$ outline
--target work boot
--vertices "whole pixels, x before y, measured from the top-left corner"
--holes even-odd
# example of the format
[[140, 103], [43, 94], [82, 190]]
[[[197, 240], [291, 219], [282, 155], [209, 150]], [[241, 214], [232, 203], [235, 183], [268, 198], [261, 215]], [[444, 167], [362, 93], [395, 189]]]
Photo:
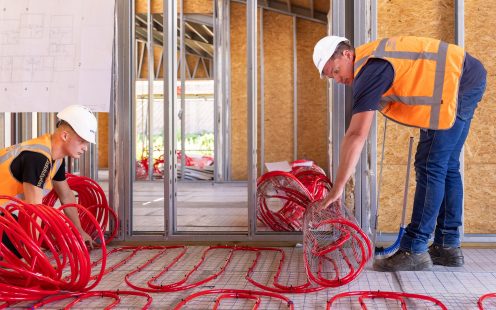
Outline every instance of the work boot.
[[408, 251], [403, 250], [399, 249], [394, 255], [384, 259], [374, 259], [373, 269], [377, 271], [386, 271], [390, 272], [401, 271], [419, 271], [430, 270], [433, 266], [433, 264], [430, 256], [427, 252], [415, 254]]
[[437, 265], [441, 265], [451, 267], [460, 267], [464, 265], [464, 257], [462, 251], [460, 247], [444, 247], [441, 245], [436, 244], [432, 244], [428, 251], [434, 264]]

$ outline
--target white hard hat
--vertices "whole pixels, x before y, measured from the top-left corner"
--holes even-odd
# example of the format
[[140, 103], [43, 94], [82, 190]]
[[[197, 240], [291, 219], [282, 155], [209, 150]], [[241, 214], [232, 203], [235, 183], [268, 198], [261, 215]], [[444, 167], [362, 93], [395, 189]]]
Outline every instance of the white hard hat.
[[97, 121], [95, 116], [89, 108], [79, 105], [70, 105], [58, 113], [57, 116], [60, 120], [63, 120], [69, 124], [80, 137], [87, 141], [91, 143], [96, 143]]
[[322, 72], [325, 65], [334, 53], [337, 47], [341, 42], [348, 41], [348, 39], [344, 37], [332, 36], [326, 36], [317, 42], [314, 48], [313, 57], [313, 61], [315, 65], [319, 72], [321, 78], [323, 77]]

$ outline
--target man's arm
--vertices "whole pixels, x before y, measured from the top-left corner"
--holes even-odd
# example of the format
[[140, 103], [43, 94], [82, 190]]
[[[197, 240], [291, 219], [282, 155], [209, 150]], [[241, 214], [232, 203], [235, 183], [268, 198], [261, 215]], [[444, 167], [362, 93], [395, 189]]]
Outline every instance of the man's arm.
[[[59, 198], [61, 204], [72, 204], [76, 203], [76, 199], [74, 193], [70, 188], [66, 180], [58, 181], [52, 180], [53, 187]], [[92, 249], [94, 244], [94, 243], [89, 235], [83, 230], [79, 217], [78, 211], [74, 206], [69, 208], [65, 208], [64, 211], [65, 215], [69, 218], [79, 231], [85, 242], [89, 242]]]
[[29, 204], [40, 204], [42, 203], [43, 195], [42, 189], [32, 184], [25, 182], [23, 182], [24, 197], [25, 197], [24, 201]]
[[342, 142], [339, 156], [339, 164], [336, 177], [333, 184], [333, 187], [320, 206], [324, 208], [336, 201], [340, 198], [344, 190], [346, 183], [354, 171], [362, 150], [364, 144], [368, 136], [374, 115], [375, 111], [365, 111], [353, 115], [349, 126]]

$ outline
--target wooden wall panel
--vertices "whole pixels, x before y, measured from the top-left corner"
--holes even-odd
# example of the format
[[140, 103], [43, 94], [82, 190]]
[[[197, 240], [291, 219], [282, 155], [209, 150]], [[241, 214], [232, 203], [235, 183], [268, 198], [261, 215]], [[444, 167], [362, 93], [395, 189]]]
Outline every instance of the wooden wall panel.
[[230, 38], [231, 60], [231, 175], [233, 180], [247, 180], [247, 99], [246, 60], [247, 56], [246, 49], [246, 9], [244, 4], [231, 2], [230, 13], [231, 11], [230, 22], [230, 28], [231, 34]]
[[[189, 14], [193, 13], [196, 14], [213, 14], [213, 0], [183, 0], [184, 9], [184, 13]], [[148, 0], [135, 0], [135, 9], [136, 13], [147, 13], [147, 4]], [[152, 13], [163, 13], [163, 0], [151, 0], [151, 9]], [[178, 12], [180, 9], [180, 2], [181, 1], [177, 0], [177, 6]]]
[[263, 36], [264, 44], [264, 95], [265, 117], [265, 162], [287, 161], [291, 162], [293, 159], [293, 152], [294, 138], [293, 127], [294, 123], [293, 118], [294, 113], [293, 90], [293, 17], [264, 10], [263, 27], [264, 32]]
[[496, 23], [494, 16], [496, 9], [496, 1], [465, 0], [465, 47], [468, 53], [479, 59], [484, 65], [488, 73], [486, 92], [476, 111], [465, 147], [465, 228], [465, 233], [496, 233], [496, 227], [494, 223], [496, 219], [496, 213], [493, 202], [496, 201], [496, 147], [496, 104], [496, 65], [494, 60], [496, 56]]
[[99, 112], [98, 115], [98, 146], [97, 144], [98, 168], [101, 169], [108, 169], [109, 165], [108, 161], [109, 139], [108, 133], [109, 129], [108, 121], [109, 113]]
[[[454, 43], [454, 0], [446, 0], [425, 1], [421, 0], [406, 1], [398, 0], [378, 0], [378, 38], [402, 35], [409, 35], [431, 37]], [[385, 232], [397, 232], [400, 221], [402, 205], [408, 149], [408, 142], [410, 134], [415, 137], [414, 151], [418, 140], [419, 130], [399, 125], [389, 120], [387, 127], [384, 166], [380, 201], [378, 230]], [[378, 164], [380, 160], [384, 123], [383, 117], [378, 112], [378, 142], [377, 146]], [[410, 191], [409, 209], [413, 203], [413, 190]], [[415, 181], [415, 173], [412, 167], [411, 181]], [[407, 218], [412, 212], [407, 211]]]
[[187, 13], [202, 14], [213, 14], [213, 1], [211, 0], [183, 0], [184, 8], [184, 13], [189, 14]]
[[298, 131], [298, 158], [303, 158], [312, 160], [317, 164], [325, 169], [327, 166], [327, 143], [328, 113], [326, 88], [327, 84], [326, 80], [320, 79], [318, 72], [315, 67], [312, 59], [313, 49], [316, 42], [326, 35], [326, 26], [306, 20], [297, 19], [297, 75]]

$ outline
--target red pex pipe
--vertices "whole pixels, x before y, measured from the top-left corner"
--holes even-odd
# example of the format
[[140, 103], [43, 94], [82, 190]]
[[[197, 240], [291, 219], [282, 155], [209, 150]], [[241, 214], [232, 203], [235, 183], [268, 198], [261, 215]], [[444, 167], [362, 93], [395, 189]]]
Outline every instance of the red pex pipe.
[[249, 294], [242, 292], [240, 293], [226, 293], [218, 296], [215, 301], [215, 306], [214, 304], [213, 310], [218, 310], [221, 304], [222, 300], [229, 299], [247, 299], [254, 300], [255, 304], [252, 310], [256, 310], [258, 309], [261, 302], [261, 300], [260, 296], [252, 295], [254, 294]]
[[[35, 300], [58, 293], [62, 290], [75, 291], [83, 291], [92, 289], [101, 279], [102, 275], [96, 277], [93, 283], [89, 285], [91, 269], [88, 249], [73, 223], [61, 211], [66, 207], [76, 207], [79, 213], [85, 215], [95, 228], [99, 237], [103, 240], [103, 234], [95, 218], [81, 205], [69, 205], [61, 206], [60, 210], [44, 205], [35, 205], [27, 204], [15, 198], [6, 196], [0, 196], [1, 200], [7, 201], [0, 209], [3, 216], [0, 217], [0, 232], [9, 238], [14, 248], [18, 251], [22, 259], [17, 256], [1, 242], [0, 247], [3, 258], [0, 262], [0, 277], [6, 283], [0, 283], [0, 301], [13, 302], [28, 300]], [[106, 247], [104, 241], [101, 248], [103, 260], [101, 274], [105, 268], [106, 254]], [[17, 213], [17, 219], [12, 216], [13, 212]], [[70, 274], [63, 278], [62, 272]], [[43, 251], [42, 246], [47, 250]]]
[[182, 300], [173, 310], [179, 310], [189, 302], [196, 298], [203, 296], [215, 294], [239, 294], [240, 298], [247, 298], [243, 296], [247, 296], [251, 299], [256, 298], [258, 296], [262, 296], [279, 299], [287, 304], [289, 310], [294, 310], [294, 305], [292, 301], [288, 298], [283, 295], [277, 293], [269, 292], [257, 291], [249, 290], [227, 289], [216, 289], [212, 290], [207, 290], [194, 293]]
[[483, 295], [479, 298], [477, 303], [478, 307], [480, 310], [484, 310], [483, 304], [484, 300], [489, 299], [495, 298], [496, 297], [496, 293], [489, 293], [484, 295]]
[[[154, 249], [159, 248], [163, 250], [129, 273], [125, 277], [125, 281], [127, 285], [136, 290], [146, 292], [171, 292], [185, 290], [197, 287], [221, 276], [232, 260], [234, 252], [241, 251], [251, 251], [256, 252], [256, 258], [251, 266], [246, 273], [245, 278], [254, 285], [260, 288], [274, 292], [285, 293], [306, 293], [318, 291], [325, 288], [320, 286], [314, 287], [310, 287], [311, 283], [308, 281], [304, 284], [295, 286], [289, 285], [283, 285], [278, 282], [282, 271], [285, 258], [284, 251], [276, 248], [261, 248], [243, 247], [221, 246], [211, 246], [204, 251], [199, 261], [195, 264], [193, 269], [186, 273], [181, 280], [171, 283], [158, 285], [154, 283], [175, 266], [186, 252], [186, 248], [179, 246], [173, 246], [171, 247], [154, 247]], [[262, 251], [278, 251], [281, 255], [280, 263], [276, 274], [273, 278], [273, 287], [262, 284], [256, 281], [251, 277], [255, 269]], [[134, 275], [143, 270], [164, 254], [167, 249], [174, 248], [181, 248], [185, 248], [168, 265], [160, 268], [160, 272], [147, 281], [147, 286], [141, 286], [132, 282], [131, 279]], [[191, 283], [186, 283], [193, 275], [206, 261], [210, 252], [218, 249], [227, 249], [226, 258], [224, 263], [217, 272], [207, 277]]]
[[112, 309], [120, 304], [121, 300], [120, 296], [138, 296], [146, 298], [147, 300], [145, 304], [142, 308], [144, 310], [149, 309], [153, 299], [150, 295], [145, 293], [132, 291], [118, 291], [94, 291], [83, 293], [73, 293], [60, 295], [47, 298], [43, 300], [32, 306], [32, 309], [38, 309], [48, 305], [51, 303], [59, 301], [70, 298], [74, 298], [74, 300], [65, 306], [64, 309], [70, 309], [78, 303], [80, 303], [87, 299], [94, 297], [106, 297], [114, 299], [112, 303], [103, 309]]
[[[114, 224], [114, 226], [108, 237], [105, 241], [108, 243], [116, 236], [118, 229], [117, 215], [113, 209], [109, 207], [104, 191], [95, 181], [87, 177], [81, 176], [77, 176], [72, 174], [66, 173], [66, 179], [69, 186], [73, 191], [77, 192], [77, 203], [86, 207], [97, 220], [102, 230], [106, 231], [110, 218]], [[90, 220], [87, 220], [85, 216], [80, 214], [81, 224], [84, 230], [95, 240], [97, 236]], [[54, 190], [51, 190], [43, 199], [43, 204], [50, 206], [54, 206], [58, 200], [58, 196]]]
[[430, 302], [436, 305], [443, 310], [447, 310], [446, 306], [440, 301], [433, 297], [424, 295], [401, 292], [375, 291], [354, 291], [350, 292], [344, 292], [336, 295], [331, 298], [327, 303], [326, 309], [328, 310], [332, 308], [333, 303], [342, 298], [354, 296], [358, 296], [358, 302], [362, 307], [362, 309], [367, 309], [365, 305], [364, 299], [373, 299], [375, 298], [392, 299], [400, 301], [403, 309], [407, 309], [406, 304], [404, 298], [424, 300], [425, 301]]

